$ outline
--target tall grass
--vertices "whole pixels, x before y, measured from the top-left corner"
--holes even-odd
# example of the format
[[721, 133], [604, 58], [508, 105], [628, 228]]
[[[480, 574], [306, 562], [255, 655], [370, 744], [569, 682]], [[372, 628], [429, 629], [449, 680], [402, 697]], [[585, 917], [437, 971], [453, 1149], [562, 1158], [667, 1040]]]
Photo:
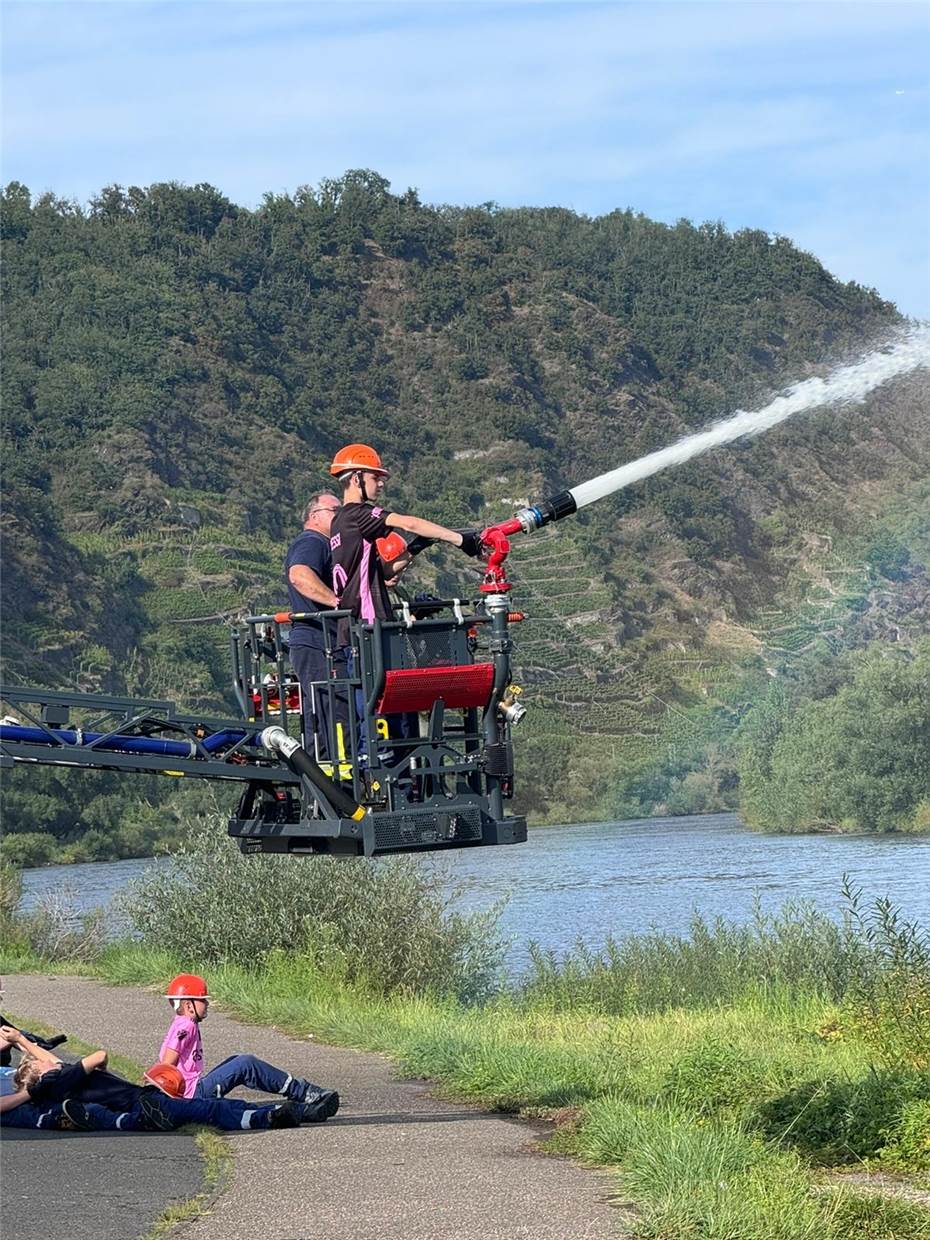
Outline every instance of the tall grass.
[[22, 914], [19, 909], [23, 893], [22, 874], [7, 860], [0, 860], [0, 942], [5, 968], [26, 967], [34, 957], [68, 963], [93, 961], [104, 947], [107, 934], [107, 916], [100, 909], [81, 914], [77, 913], [73, 895], [65, 885], [47, 892], [30, 913]]
[[710, 922], [695, 912], [686, 935], [652, 932], [617, 940], [610, 936], [599, 950], [580, 943], [562, 955], [531, 946], [531, 967], [515, 989], [524, 1005], [556, 1011], [585, 1011], [614, 1015], [663, 1011], [677, 1007], [697, 1008], [742, 1002], [756, 996], [770, 1003], [794, 1003], [798, 997], [813, 995], [861, 1010], [865, 1021], [889, 1025], [896, 1015], [902, 1041], [920, 1048], [921, 1064], [930, 1058], [930, 937], [918, 926], [905, 922], [887, 899], [864, 907], [860, 892], [843, 879], [844, 914], [837, 921], [805, 903], [787, 902], [778, 912], [766, 913], [757, 905], [750, 922], [738, 925], [720, 918]]
[[826, 1240], [832, 1233], [830, 1211], [813, 1196], [797, 1155], [772, 1152], [758, 1137], [737, 1126], [718, 1124], [697, 1127], [678, 1111], [667, 1106], [638, 1108], [619, 1098], [605, 1097], [590, 1107], [582, 1134], [582, 1148], [595, 1160], [621, 1163], [624, 1189], [635, 1198], [648, 1204], [635, 1232], [640, 1236], [666, 1240], [698, 1236], [712, 1240]]
[[[161, 982], [183, 967], [208, 972], [212, 994], [244, 1018], [388, 1053], [410, 1074], [434, 1079], [446, 1093], [505, 1111], [561, 1116], [557, 1147], [619, 1168], [621, 1193], [637, 1203], [632, 1234], [654, 1240], [930, 1240], [930, 1218], [919, 1204], [866, 1197], [847, 1185], [819, 1185], [817, 1167], [852, 1163], [901, 1171], [930, 1170], [930, 1078], [925, 1057], [930, 1011], [922, 1004], [930, 973], [930, 947], [922, 931], [903, 922], [887, 902], [864, 908], [858, 893], [848, 888], [845, 916], [838, 922], [794, 904], [743, 927], [694, 918], [690, 937], [654, 933], [608, 943], [599, 953], [580, 946], [562, 957], [536, 952], [529, 976], [507, 988], [499, 984], [501, 947], [496, 911], [474, 918], [455, 912], [440, 872], [422, 865], [244, 858], [210, 829], [196, 835], [166, 870], [134, 886], [123, 903], [136, 937], [107, 947], [93, 967], [114, 982]], [[12, 901], [0, 895], [0, 917]]]
[[852, 980], [846, 1007], [848, 1021], [871, 1047], [882, 1064], [891, 1069], [903, 1068], [930, 1069], [930, 935], [918, 925], [904, 921], [888, 899], [878, 899], [872, 907], [863, 909], [854, 892], [851, 899], [851, 917], [860, 937], [868, 946], [875, 965]]
[[202, 968], [227, 963], [261, 969], [274, 954], [298, 957], [311, 972], [380, 994], [395, 992], [450, 994], [470, 1003], [485, 998], [497, 984], [505, 948], [497, 929], [500, 907], [469, 914], [458, 912], [440, 869], [408, 858], [376, 862], [334, 859], [243, 856], [212, 821], [195, 828], [165, 867], [130, 884], [117, 903], [135, 935], [145, 947], [166, 953], [186, 965]]

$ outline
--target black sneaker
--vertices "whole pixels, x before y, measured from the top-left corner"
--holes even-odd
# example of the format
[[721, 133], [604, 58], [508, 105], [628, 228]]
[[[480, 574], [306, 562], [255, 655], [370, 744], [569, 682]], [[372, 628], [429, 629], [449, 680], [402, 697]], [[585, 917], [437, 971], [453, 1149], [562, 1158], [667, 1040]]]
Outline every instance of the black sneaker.
[[301, 1123], [300, 1110], [301, 1104], [290, 1102], [274, 1105], [270, 1113], [268, 1127], [274, 1129], [296, 1128]]
[[173, 1131], [177, 1125], [165, 1112], [162, 1108], [159, 1095], [157, 1091], [150, 1092], [145, 1090], [140, 1094], [139, 1105], [139, 1119], [140, 1127], [150, 1131]]
[[308, 1081], [303, 1095], [297, 1100], [302, 1103], [313, 1106], [329, 1095], [330, 1092], [323, 1087]]
[[63, 1117], [59, 1122], [58, 1127], [81, 1131], [95, 1131], [97, 1127], [83, 1104], [78, 1099], [65, 1099], [62, 1104]]
[[319, 1095], [315, 1100], [304, 1103], [302, 1109], [303, 1113], [301, 1123], [320, 1123], [335, 1115], [339, 1108], [340, 1102], [338, 1092], [334, 1091], [320, 1091]]

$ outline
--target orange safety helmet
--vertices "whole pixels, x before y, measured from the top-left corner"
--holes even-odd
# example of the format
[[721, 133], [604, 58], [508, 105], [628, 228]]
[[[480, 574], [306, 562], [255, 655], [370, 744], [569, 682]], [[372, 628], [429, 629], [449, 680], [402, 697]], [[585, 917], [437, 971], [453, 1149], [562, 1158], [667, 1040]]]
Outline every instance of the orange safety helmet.
[[186, 974], [178, 974], [168, 985], [165, 995], [177, 1010], [181, 999], [209, 1000], [208, 988], [204, 979], [198, 975]]
[[335, 455], [329, 469], [330, 474], [335, 477], [354, 470], [360, 470], [372, 472], [387, 478], [390, 472], [383, 467], [380, 456], [377, 451], [365, 444], [350, 444], [340, 449]]
[[407, 550], [407, 544], [403, 536], [396, 531], [393, 531], [389, 534], [376, 540], [376, 548], [381, 559], [388, 563], [392, 563], [401, 557]]
[[156, 1087], [169, 1096], [175, 1098], [183, 1098], [185, 1091], [185, 1080], [179, 1069], [175, 1066], [158, 1062], [143, 1073], [143, 1079]]

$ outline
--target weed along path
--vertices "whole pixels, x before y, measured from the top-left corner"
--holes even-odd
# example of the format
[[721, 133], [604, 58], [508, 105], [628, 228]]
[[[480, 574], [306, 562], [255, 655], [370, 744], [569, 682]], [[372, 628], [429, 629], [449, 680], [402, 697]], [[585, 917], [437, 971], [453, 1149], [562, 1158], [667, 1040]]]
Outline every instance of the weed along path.
[[[204, 1028], [208, 1066], [236, 1052], [251, 1052], [340, 1092], [342, 1110], [325, 1125], [268, 1133], [231, 1134], [232, 1166], [225, 1187], [199, 1217], [171, 1233], [184, 1240], [375, 1240], [621, 1240], [622, 1216], [607, 1203], [614, 1188], [606, 1174], [585, 1170], [565, 1159], [541, 1154], [534, 1147], [541, 1130], [519, 1121], [436, 1100], [423, 1083], [394, 1080], [391, 1063], [379, 1056], [288, 1037], [277, 1030], [237, 1023], [213, 1007]], [[144, 1063], [154, 1060], [169, 1017], [166, 1001], [151, 991], [109, 987], [84, 978], [19, 975], [8, 982], [19, 1012]], [[57, 1142], [35, 1142], [35, 1175], [41, 1175], [43, 1151]], [[152, 1145], [152, 1157], [171, 1145], [161, 1138]], [[74, 1229], [74, 1240], [90, 1240], [96, 1233]], [[120, 1174], [115, 1159], [110, 1174]]]

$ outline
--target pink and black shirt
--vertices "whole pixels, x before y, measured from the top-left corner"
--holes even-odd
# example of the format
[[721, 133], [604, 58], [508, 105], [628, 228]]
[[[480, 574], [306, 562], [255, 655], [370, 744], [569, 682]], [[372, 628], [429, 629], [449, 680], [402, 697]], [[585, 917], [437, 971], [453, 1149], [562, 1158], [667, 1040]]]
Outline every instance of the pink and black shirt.
[[333, 588], [339, 600], [340, 607], [351, 611], [354, 617], [368, 622], [393, 618], [392, 608], [382, 570], [382, 564], [375, 542], [390, 532], [385, 520], [391, 513], [370, 503], [346, 503], [334, 514], [330, 541], [333, 563]]

